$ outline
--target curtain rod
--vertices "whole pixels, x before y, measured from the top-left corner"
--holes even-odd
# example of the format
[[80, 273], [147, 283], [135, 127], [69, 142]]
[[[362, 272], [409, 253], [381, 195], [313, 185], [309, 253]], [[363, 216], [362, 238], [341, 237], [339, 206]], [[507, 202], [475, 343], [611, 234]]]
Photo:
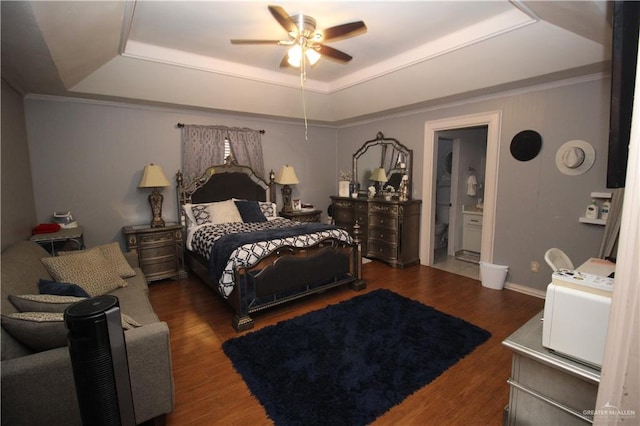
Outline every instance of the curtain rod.
[[[177, 127], [180, 128], [184, 128], [185, 124], [183, 123], [177, 123]], [[263, 129], [262, 129], [260, 130], [259, 131], [260, 134], [264, 134], [267, 132]]]

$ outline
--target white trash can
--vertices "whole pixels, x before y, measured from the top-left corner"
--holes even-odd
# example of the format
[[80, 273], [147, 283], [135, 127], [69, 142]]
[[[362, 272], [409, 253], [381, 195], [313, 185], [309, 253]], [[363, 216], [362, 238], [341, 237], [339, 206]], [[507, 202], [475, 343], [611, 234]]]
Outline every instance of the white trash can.
[[485, 262], [479, 262], [480, 266], [480, 274], [482, 286], [485, 287], [498, 290], [502, 290], [504, 286], [508, 270], [508, 266], [498, 265]]

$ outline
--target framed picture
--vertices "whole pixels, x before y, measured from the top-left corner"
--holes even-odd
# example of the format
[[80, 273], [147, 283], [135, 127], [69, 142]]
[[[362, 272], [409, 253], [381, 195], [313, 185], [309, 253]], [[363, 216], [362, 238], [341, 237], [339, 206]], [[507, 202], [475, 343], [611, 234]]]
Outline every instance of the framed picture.
[[294, 211], [300, 211], [301, 209], [301, 202], [299, 199], [295, 199], [293, 200], [292, 201], [293, 205], [292, 207]]

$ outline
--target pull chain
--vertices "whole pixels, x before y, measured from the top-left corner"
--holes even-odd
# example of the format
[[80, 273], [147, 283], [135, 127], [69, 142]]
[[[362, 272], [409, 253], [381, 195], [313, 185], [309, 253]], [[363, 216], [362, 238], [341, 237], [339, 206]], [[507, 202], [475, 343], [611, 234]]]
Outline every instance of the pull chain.
[[308, 124], [306, 107], [305, 92], [305, 85], [304, 85], [306, 78], [306, 66], [305, 53], [303, 49], [301, 61], [300, 67], [301, 66], [300, 80], [302, 99], [303, 113], [304, 117], [305, 135], [305, 140], [308, 141]]

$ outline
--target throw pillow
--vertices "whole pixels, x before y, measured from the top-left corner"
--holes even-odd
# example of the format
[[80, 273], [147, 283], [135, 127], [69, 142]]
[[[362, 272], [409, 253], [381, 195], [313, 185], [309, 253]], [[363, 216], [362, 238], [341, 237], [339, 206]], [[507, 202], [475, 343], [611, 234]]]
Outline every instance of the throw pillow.
[[50, 274], [56, 281], [76, 284], [83, 288], [90, 296], [97, 296], [106, 294], [120, 287], [126, 287], [127, 283], [118, 274], [100, 250], [89, 250], [65, 256], [47, 257], [40, 259]]
[[[23, 312], [6, 315], [1, 314], [1, 326], [17, 340], [34, 351], [39, 352], [65, 346], [67, 345], [67, 335], [68, 331], [64, 322], [64, 313], [38, 312]], [[121, 326], [126, 330], [142, 325], [127, 315], [121, 314]]]
[[208, 211], [210, 216], [210, 220], [212, 224], [217, 224], [238, 222], [242, 222], [242, 218], [234, 201], [232, 200], [220, 201], [222, 202], [211, 203], [208, 207]]
[[238, 210], [242, 219], [244, 223], [253, 222], [263, 222], [267, 221], [267, 220], [264, 214], [261, 210], [258, 202], [254, 201], [250, 201], [236, 200], [235, 203]]
[[[124, 256], [118, 242], [111, 243], [94, 247], [88, 250], [100, 250], [107, 260], [109, 260], [118, 274], [122, 278], [127, 278], [135, 276], [136, 273]], [[60, 252], [59, 255], [68, 255], [76, 253], [77, 255], [77, 251], [68, 251], [66, 252]]]
[[84, 297], [64, 296], [44, 294], [40, 294], [36, 295], [9, 295], [9, 299], [19, 312], [52, 312], [63, 313], [67, 307], [68, 307], [74, 303], [87, 299]]
[[89, 297], [89, 294], [82, 288], [76, 284], [59, 282], [42, 279], [40, 279], [38, 283], [39, 290], [40, 294], [44, 294], [66, 296]]
[[17, 340], [34, 351], [38, 352], [56, 348], [66, 346], [67, 342], [67, 329], [63, 320], [63, 313], [31, 312], [23, 312], [25, 313], [1, 314], [1, 326]]
[[211, 219], [210, 214], [208, 209], [208, 205], [193, 205], [191, 210], [194, 217], [196, 225], [201, 225], [211, 223]]
[[259, 205], [262, 212], [267, 219], [273, 218], [277, 217], [277, 208], [275, 203], [269, 202], [258, 202]]

